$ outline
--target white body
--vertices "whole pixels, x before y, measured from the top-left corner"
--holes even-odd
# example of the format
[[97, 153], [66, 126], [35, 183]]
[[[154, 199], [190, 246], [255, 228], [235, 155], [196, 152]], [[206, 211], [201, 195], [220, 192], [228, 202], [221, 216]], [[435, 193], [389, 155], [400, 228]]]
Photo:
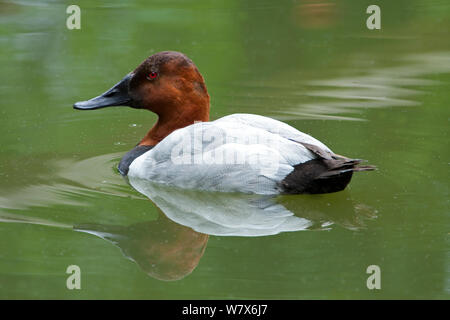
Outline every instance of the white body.
[[200, 122], [174, 131], [152, 149], [135, 159], [129, 167], [128, 176], [185, 188], [227, 192], [240, 192], [262, 194], [274, 194], [279, 193], [278, 184], [293, 170], [296, 165], [318, 157], [297, 142], [302, 142], [317, 146], [323, 150], [331, 152], [329, 148], [314, 138], [282, 122], [266, 117], [249, 114], [234, 114], [211, 122]]

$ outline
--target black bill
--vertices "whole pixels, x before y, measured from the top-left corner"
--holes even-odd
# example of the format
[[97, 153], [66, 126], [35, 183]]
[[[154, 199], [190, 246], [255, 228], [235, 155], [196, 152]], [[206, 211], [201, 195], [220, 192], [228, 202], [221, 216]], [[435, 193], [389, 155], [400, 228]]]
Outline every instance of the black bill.
[[129, 106], [131, 101], [128, 91], [128, 86], [129, 82], [133, 75], [130, 73], [114, 86], [110, 89], [101, 95], [86, 101], [77, 102], [72, 106], [76, 109], [83, 110], [91, 110], [98, 109], [110, 106]]

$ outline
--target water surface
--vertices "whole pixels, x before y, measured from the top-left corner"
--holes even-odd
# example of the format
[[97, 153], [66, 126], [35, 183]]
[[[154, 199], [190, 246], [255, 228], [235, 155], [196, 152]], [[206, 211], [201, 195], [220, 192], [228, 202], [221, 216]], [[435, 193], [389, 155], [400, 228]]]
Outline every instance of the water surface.
[[[449, 224], [449, 174], [450, 6], [446, 1], [414, 0], [378, 1], [382, 11], [382, 30], [368, 30], [365, 25], [367, 1], [127, 1], [78, 1], [82, 14], [82, 30], [68, 30], [65, 26], [67, 1], [0, 1], [0, 105], [0, 299], [63, 298], [207, 299], [211, 298], [332, 299], [450, 298]], [[91, 112], [73, 111], [72, 104], [104, 92], [150, 54], [164, 50], [183, 51], [196, 63], [205, 78], [211, 98], [211, 117], [215, 119], [231, 113], [254, 113], [279, 119], [323, 141], [339, 154], [367, 159], [380, 170], [355, 175], [346, 191], [329, 195], [264, 197], [241, 195], [218, 195], [144, 185], [138, 193], [115, 170], [121, 156], [137, 143], [156, 119], [152, 113], [126, 108], [112, 108]], [[82, 271], [82, 290], [67, 290], [65, 269], [75, 263]], [[382, 290], [368, 291], [366, 267], [379, 264], [382, 274]]]

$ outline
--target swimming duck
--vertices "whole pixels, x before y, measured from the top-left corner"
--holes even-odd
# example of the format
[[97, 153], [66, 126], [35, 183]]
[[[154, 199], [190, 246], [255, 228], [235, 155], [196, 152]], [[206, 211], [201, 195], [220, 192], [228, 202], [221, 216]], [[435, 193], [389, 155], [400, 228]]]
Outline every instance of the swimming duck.
[[327, 193], [341, 191], [346, 187], [355, 171], [373, 170], [374, 166], [360, 165], [361, 160], [348, 158], [334, 153], [320, 141], [278, 120], [254, 114], [232, 114], [214, 121], [209, 121], [210, 98], [203, 77], [194, 63], [184, 53], [165, 51], [152, 55], [105, 93], [89, 100], [75, 103], [74, 108], [80, 110], [92, 110], [112, 106], [128, 106], [133, 108], [150, 110], [158, 115], [158, 120], [139, 143], [123, 157], [117, 168], [122, 175], [185, 188], [214, 191], [271, 194]]

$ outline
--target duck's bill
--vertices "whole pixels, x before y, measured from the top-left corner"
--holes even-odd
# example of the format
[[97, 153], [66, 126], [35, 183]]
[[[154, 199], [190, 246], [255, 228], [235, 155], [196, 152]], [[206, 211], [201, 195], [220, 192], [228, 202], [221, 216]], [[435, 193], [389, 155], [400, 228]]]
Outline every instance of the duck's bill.
[[101, 95], [86, 101], [77, 102], [72, 106], [76, 109], [83, 110], [91, 110], [98, 109], [111, 106], [129, 106], [131, 101], [128, 92], [128, 87], [132, 74], [128, 74], [119, 82], [110, 89]]

